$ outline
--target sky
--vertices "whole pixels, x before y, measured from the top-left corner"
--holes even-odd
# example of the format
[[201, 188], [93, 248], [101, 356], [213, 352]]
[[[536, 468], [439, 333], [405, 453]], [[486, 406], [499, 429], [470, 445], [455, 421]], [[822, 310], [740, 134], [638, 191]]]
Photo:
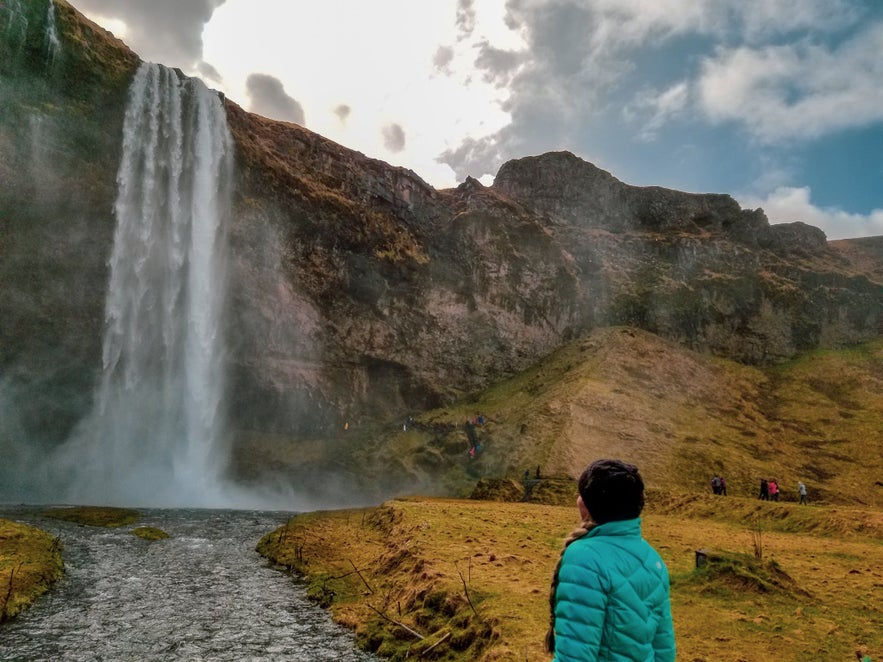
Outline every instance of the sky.
[[565, 149], [635, 186], [659, 186], [697, 193], [728, 193], [747, 209], [763, 208], [771, 223], [802, 221], [821, 228], [830, 239], [883, 235], [883, 1], [864, 0], [71, 0], [75, 7], [127, 43], [142, 59], [181, 68], [252, 112], [301, 125], [347, 147], [412, 171], [437, 189], [455, 186], [470, 175], [488, 185], [504, 161]]

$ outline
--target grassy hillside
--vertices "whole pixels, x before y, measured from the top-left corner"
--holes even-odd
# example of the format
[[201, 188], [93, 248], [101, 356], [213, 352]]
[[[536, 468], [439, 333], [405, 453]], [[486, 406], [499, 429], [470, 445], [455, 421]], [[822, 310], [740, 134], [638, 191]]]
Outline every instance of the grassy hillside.
[[[335, 619], [355, 629], [361, 645], [394, 659], [489, 660], [548, 660], [541, 646], [548, 623], [549, 582], [564, 537], [577, 523], [576, 507], [479, 501], [415, 498], [391, 501], [376, 508], [315, 513], [299, 516], [261, 541], [259, 551], [275, 561], [305, 573], [311, 596], [332, 609]], [[874, 660], [883, 653], [883, 515], [876, 510], [762, 502], [752, 498], [685, 495], [651, 491], [643, 518], [644, 535], [663, 555], [672, 576], [672, 601], [679, 660], [698, 662], [760, 662], [771, 659], [786, 662], [853, 659], [854, 651], [867, 646]], [[715, 559], [703, 569], [695, 569], [695, 551], [704, 548]]]
[[[714, 472], [726, 476], [730, 495], [755, 496], [761, 478], [776, 478], [783, 489], [782, 500], [796, 500], [797, 481], [805, 482], [812, 502], [883, 507], [883, 339], [850, 349], [816, 351], [777, 366], [760, 369], [694, 352], [648, 333], [630, 328], [607, 328], [576, 341], [520, 375], [458, 405], [425, 413], [403, 430], [400, 425], [366, 445], [359, 462], [378, 465], [378, 475], [409, 476], [417, 489], [434, 489], [436, 493], [467, 495], [480, 477], [521, 477], [525, 469], [541, 468], [542, 473], [575, 476], [594, 458], [613, 455], [639, 464], [650, 487], [692, 492], [707, 491]], [[481, 413], [486, 422], [475, 429], [482, 450], [470, 459], [464, 422]]]

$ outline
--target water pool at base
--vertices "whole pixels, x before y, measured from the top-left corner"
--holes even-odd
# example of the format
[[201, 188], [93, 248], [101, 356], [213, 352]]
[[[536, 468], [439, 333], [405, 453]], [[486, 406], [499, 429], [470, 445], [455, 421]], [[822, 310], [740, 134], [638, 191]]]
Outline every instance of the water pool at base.
[[[352, 633], [331, 622], [329, 614], [306, 600], [304, 587], [272, 566], [254, 550], [259, 538], [288, 520], [289, 513], [216, 510], [140, 510], [142, 517], [135, 525], [113, 529], [82, 526], [41, 516], [46, 508], [0, 507], [0, 517], [29, 524], [62, 538], [66, 576], [24, 613], [0, 626], [0, 660], [143, 661], [196, 660], [270, 660], [365, 662], [379, 659], [356, 649]], [[131, 533], [136, 526], [155, 526], [169, 533], [170, 539], [148, 542]]]

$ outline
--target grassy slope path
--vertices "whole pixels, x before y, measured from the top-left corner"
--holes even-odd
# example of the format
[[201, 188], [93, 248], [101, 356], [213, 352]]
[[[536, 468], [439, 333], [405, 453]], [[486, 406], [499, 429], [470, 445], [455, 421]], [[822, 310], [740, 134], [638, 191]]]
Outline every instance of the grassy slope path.
[[[548, 585], [564, 537], [576, 523], [575, 507], [446, 499], [412, 498], [392, 500], [374, 508], [313, 513], [297, 517], [262, 540], [258, 550], [268, 558], [305, 574], [311, 595], [330, 608], [335, 619], [355, 629], [362, 646], [394, 659], [416, 658], [452, 660], [548, 660], [541, 646], [548, 619]], [[764, 503], [749, 499], [652, 493], [644, 517], [644, 535], [659, 549], [669, 566], [679, 659], [724, 662], [849, 660], [858, 646], [868, 646], [874, 659], [883, 655], [883, 512]], [[726, 554], [734, 560], [714, 572], [694, 570], [696, 549]], [[755, 546], [762, 550], [763, 568], [754, 567]]]

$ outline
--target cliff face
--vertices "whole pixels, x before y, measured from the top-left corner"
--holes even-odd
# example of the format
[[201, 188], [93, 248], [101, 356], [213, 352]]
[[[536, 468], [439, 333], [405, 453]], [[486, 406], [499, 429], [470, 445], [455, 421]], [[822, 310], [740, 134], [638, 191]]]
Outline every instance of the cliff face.
[[0, 320], [0, 452], [11, 458], [23, 448], [7, 448], [10, 438], [62, 440], [90, 405], [94, 377], [101, 367], [101, 341], [108, 258], [114, 229], [113, 207], [126, 89], [139, 59], [120, 42], [78, 14], [64, 2], [53, 5], [57, 44], [52, 44], [47, 1], [3, 0], [0, 4]]
[[[805, 349], [854, 343], [879, 334], [882, 302], [879, 276], [859, 254], [829, 246], [820, 230], [801, 223], [771, 226], [762, 211], [742, 210], [730, 196], [633, 187], [568, 153], [553, 153], [505, 163], [491, 188], [471, 179], [453, 190], [435, 191], [412, 174], [350, 152], [301, 128], [248, 115], [228, 102], [228, 114], [241, 151], [240, 218], [252, 219], [237, 230], [237, 244], [251, 252], [274, 251], [263, 287], [254, 276], [239, 278], [241, 301], [259, 301], [265, 314], [249, 317], [249, 363], [260, 369], [241, 371], [243, 392], [253, 392], [273, 410], [295, 411], [303, 422], [301, 402], [314, 402], [322, 420], [393, 415], [423, 409], [483, 387], [528, 366], [566, 341], [597, 326], [632, 324], [692, 347], [754, 364], [779, 361]], [[271, 355], [263, 351], [286, 332], [288, 351]], [[294, 305], [277, 306], [279, 291]]]
[[[482, 389], [528, 366], [575, 337], [602, 325], [634, 325], [695, 348], [753, 363], [779, 361], [805, 349], [851, 344], [880, 334], [883, 311], [880, 240], [827, 242], [822, 231], [800, 223], [771, 227], [761, 210], [743, 211], [730, 196], [633, 187], [564, 151], [505, 163], [491, 188], [471, 179], [452, 190], [435, 190], [414, 174], [344, 148], [301, 127], [250, 115], [227, 99], [226, 110], [237, 147], [237, 175], [230, 235], [232, 262], [230, 310], [231, 415], [238, 428], [321, 438], [336, 436], [346, 422], [394, 420]], [[0, 2], [0, 25], [19, 25], [0, 39], [0, 223], [2, 227], [0, 366], [3, 370], [0, 405], [18, 414], [3, 435], [57, 441], [64, 438], [89, 404], [92, 383], [101, 366], [100, 343], [113, 221], [112, 209], [126, 87], [139, 61], [123, 44], [56, 1], [61, 50], [47, 63], [45, 45], [47, 2]]]

